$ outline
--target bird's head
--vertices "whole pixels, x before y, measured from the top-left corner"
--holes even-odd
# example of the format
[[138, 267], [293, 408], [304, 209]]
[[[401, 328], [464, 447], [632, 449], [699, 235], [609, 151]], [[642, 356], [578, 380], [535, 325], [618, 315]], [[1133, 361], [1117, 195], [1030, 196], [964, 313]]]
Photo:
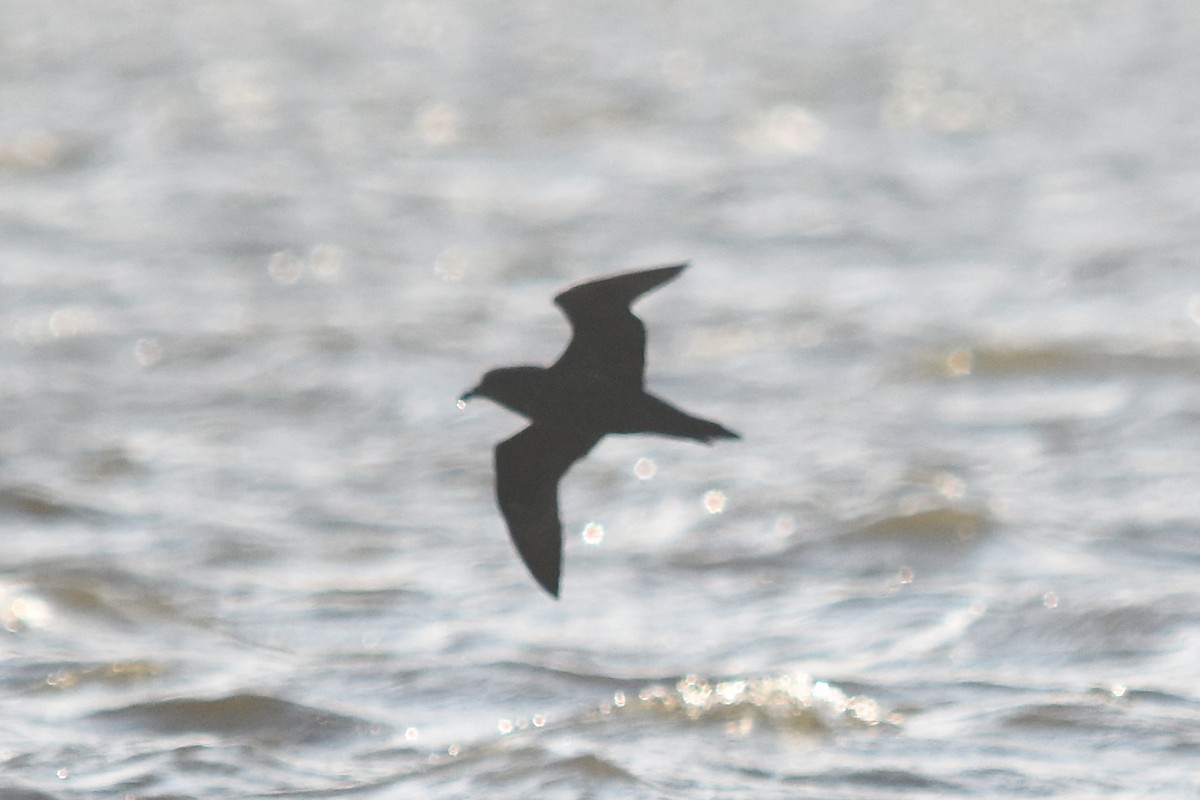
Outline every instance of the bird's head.
[[462, 404], [475, 397], [483, 397], [531, 418], [531, 405], [536, 401], [544, 368], [531, 367], [513, 367], [493, 369], [485, 373], [478, 385], [461, 396], [458, 403]]

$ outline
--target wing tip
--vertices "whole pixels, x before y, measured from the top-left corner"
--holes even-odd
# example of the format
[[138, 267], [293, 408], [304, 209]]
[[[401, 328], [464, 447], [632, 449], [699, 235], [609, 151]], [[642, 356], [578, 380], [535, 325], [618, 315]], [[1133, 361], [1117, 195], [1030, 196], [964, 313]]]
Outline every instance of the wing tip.
[[631, 272], [630, 274], [641, 273], [661, 273], [669, 276], [663, 280], [669, 280], [677, 275], [690, 266], [690, 261], [684, 261], [658, 266], [639, 269]]
[[532, 576], [541, 588], [547, 592], [553, 599], [558, 600], [560, 596], [560, 575], [556, 573], [551, 575], [543, 574], [534, 571], [531, 565], [526, 564]]
[[555, 599], [559, 599], [561, 570], [561, 550], [554, 552], [541, 552], [531, 549], [529, 542], [521, 540], [516, 536], [510, 522], [509, 530], [511, 539], [516, 547], [518, 556], [529, 574], [539, 586]]
[[[583, 305], [583, 299], [602, 287], [615, 287], [622, 284], [626, 288], [617, 295], [625, 306], [632, 304], [638, 297], [674, 279], [691, 264], [687, 261], [670, 264], [622, 271], [605, 275], [572, 285], [557, 294], [553, 299], [554, 303], [567, 312], [569, 317]], [[630, 280], [641, 278], [635, 282]]]
[[510, 537], [515, 545], [519, 556], [528, 573], [538, 585], [556, 600], [560, 598], [561, 553], [555, 554], [531, 551], [527, 542], [519, 541], [517, 537], [512, 535], [512, 529], [510, 525]]

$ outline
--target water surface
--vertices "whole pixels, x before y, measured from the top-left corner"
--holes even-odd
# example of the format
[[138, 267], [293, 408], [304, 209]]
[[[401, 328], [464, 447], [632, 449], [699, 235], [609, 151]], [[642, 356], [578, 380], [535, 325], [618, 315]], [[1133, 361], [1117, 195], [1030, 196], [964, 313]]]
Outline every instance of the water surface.
[[[1200, 19], [1191, 3], [603, 4], [360, 2], [85, 7], [0, 5], [0, 531], [0, 615], [8, 632], [0, 673], [0, 794], [10, 798], [411, 797], [778, 798], [1045, 797], [1181, 798], [1200, 789], [1200, 604], [1200, 270], [1200, 105], [1193, 87]], [[513, 555], [491, 493], [491, 447], [523, 424], [495, 406], [453, 402], [488, 366], [553, 360], [569, 332], [550, 299], [564, 285], [609, 271], [686, 259], [692, 269], [637, 306], [649, 329], [649, 387], [745, 437], [713, 448], [659, 439], [612, 436], [572, 471], [561, 492], [567, 540], [562, 601], [548, 600]]]

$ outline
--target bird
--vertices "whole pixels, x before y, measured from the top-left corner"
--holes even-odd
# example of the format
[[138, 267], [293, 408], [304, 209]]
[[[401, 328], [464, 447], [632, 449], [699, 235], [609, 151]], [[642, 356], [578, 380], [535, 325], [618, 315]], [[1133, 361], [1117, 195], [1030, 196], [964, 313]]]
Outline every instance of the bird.
[[484, 397], [529, 419], [528, 427], [494, 447], [495, 494], [514, 546], [532, 576], [553, 598], [559, 598], [562, 557], [562, 532], [557, 487], [564, 474], [608, 434], [656, 434], [710, 444], [717, 439], [740, 439], [739, 434], [715, 422], [687, 414], [645, 390], [645, 326], [632, 312], [631, 304], [642, 295], [677, 277], [688, 266], [687, 262], [610, 275], [575, 285], [556, 295], [553, 302], [565, 313], [573, 332], [567, 347], [550, 367], [530, 366], [501, 367], [487, 371], [478, 384], [459, 398], [460, 409], [473, 397]]

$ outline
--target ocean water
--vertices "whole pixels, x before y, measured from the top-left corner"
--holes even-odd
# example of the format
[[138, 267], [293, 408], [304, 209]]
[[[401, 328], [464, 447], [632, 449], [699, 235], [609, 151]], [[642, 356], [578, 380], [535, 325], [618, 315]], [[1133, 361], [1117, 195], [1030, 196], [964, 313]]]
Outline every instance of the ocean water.
[[[0, 673], [0, 797], [13, 800], [268, 797], [329, 798], [1177, 798], [1200, 796], [1200, 99], [1194, 88], [1200, 12], [1193, 2], [503, 3], [430, 2], [92, 3], [0, 4]], [[649, 388], [744, 437], [712, 447], [646, 437], [609, 437], [561, 485], [567, 548], [561, 601], [544, 595], [514, 556], [492, 496], [491, 448], [524, 423], [488, 402], [454, 403], [492, 365], [552, 362], [570, 333], [550, 298], [563, 287], [610, 271], [688, 260], [692, 267], [636, 306], [649, 329]]]

